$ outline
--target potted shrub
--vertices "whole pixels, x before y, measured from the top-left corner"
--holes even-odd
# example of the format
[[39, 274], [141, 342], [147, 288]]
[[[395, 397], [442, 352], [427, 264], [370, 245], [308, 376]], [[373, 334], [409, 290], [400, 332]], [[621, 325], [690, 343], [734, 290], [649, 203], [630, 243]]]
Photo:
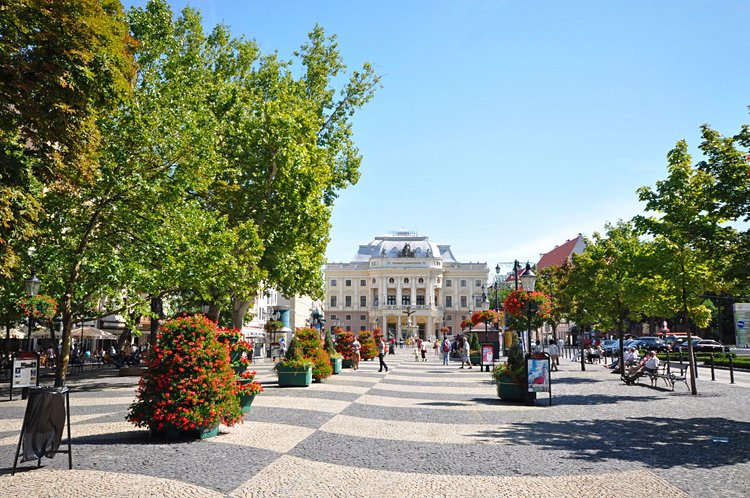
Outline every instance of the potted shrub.
[[297, 342], [296, 347], [301, 353], [302, 357], [313, 362], [312, 378], [319, 383], [332, 375], [332, 368], [330, 358], [327, 352], [324, 348], [324, 344], [321, 340], [317, 329], [309, 328], [298, 328], [294, 335]]
[[337, 353], [341, 355], [342, 359], [342, 368], [352, 368], [353, 365], [352, 360], [352, 344], [354, 341], [354, 336], [353, 332], [340, 329], [336, 329], [336, 340], [335, 349]]
[[282, 387], [308, 387], [312, 382], [312, 375], [313, 363], [310, 359], [304, 359], [297, 345], [295, 337], [290, 342], [287, 351], [286, 356], [278, 361], [274, 367], [276, 373], [278, 378], [278, 385]]
[[126, 419], [138, 427], [149, 427], [152, 435], [185, 436], [202, 438], [217, 435], [219, 424], [232, 425], [241, 420], [242, 414], [238, 400], [235, 374], [230, 367], [228, 347], [218, 340], [215, 323], [200, 314], [167, 321], [160, 326], [156, 345], [150, 350], [147, 370], [140, 379], [135, 402], [130, 406]]
[[508, 358], [506, 362], [498, 365], [492, 370], [491, 374], [493, 382], [497, 384], [497, 389], [498, 397], [506, 401], [523, 401], [526, 399], [525, 392], [525, 369], [523, 353], [517, 338], [516, 334], [513, 334], [513, 341], [508, 352]]
[[469, 342], [470, 346], [470, 360], [472, 365], [476, 366], [480, 365], [481, 356], [480, 345], [478, 337], [476, 333], [471, 333]]
[[377, 347], [374, 339], [371, 332], [367, 330], [359, 332], [359, 341], [361, 344], [361, 351], [360, 349], [361, 360], [371, 360], [378, 356]]
[[330, 363], [333, 370], [332, 374], [339, 374], [342, 368], [343, 358], [341, 354], [337, 352], [334, 346], [331, 336], [330, 331], [326, 331], [324, 345], [324, 347], [330, 359]]

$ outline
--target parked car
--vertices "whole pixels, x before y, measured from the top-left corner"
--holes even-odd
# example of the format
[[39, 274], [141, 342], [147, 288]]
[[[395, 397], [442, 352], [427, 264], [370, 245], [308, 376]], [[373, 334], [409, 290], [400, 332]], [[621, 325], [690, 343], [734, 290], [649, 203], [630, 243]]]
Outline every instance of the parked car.
[[[677, 347], [677, 351], [682, 352], [688, 352], [688, 341], [682, 341]], [[699, 342], [703, 340], [702, 338], [698, 337], [694, 337], [692, 341], [693, 347], [696, 352], [698, 352], [697, 346]]]
[[640, 349], [649, 350], [653, 350], [658, 352], [667, 351], [668, 347], [665, 342], [661, 339], [657, 337], [644, 336], [642, 337], [637, 337], [636, 342], [632, 346]]
[[612, 356], [619, 355], [619, 339], [607, 339], [603, 341], [601, 345], [605, 353], [605, 356]]
[[[729, 352], [730, 348], [714, 340], [697, 339], [693, 341], [693, 348], [695, 352], [706, 352], [710, 353]], [[683, 352], [688, 350], [686, 343]]]

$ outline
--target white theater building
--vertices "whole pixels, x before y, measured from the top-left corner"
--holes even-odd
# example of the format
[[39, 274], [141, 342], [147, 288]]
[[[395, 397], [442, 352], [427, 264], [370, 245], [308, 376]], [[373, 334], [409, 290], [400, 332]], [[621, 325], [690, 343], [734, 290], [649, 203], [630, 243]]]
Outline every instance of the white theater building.
[[325, 268], [327, 325], [332, 329], [338, 327], [355, 331], [380, 328], [397, 338], [405, 337], [406, 312], [410, 311], [413, 325], [417, 327], [419, 336], [426, 339], [442, 336], [439, 331], [443, 325], [449, 329], [449, 335], [460, 333], [460, 322], [472, 312], [488, 306], [483, 297], [483, 285], [487, 282], [488, 268], [486, 263], [462, 263], [457, 261], [448, 245], [437, 244], [412, 231], [398, 231], [388, 235], [375, 237], [369, 244], [360, 246], [353, 261], [349, 263], [328, 263]]

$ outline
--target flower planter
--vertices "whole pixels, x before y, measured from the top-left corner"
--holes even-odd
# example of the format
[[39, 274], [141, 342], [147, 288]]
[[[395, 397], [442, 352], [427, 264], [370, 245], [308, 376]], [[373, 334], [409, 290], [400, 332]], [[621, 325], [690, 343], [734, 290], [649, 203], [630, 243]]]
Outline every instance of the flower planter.
[[349, 359], [343, 359], [342, 362], [342, 368], [353, 368], [353, 360]]
[[278, 385], [281, 387], [308, 387], [312, 382], [312, 367], [302, 367], [298, 368], [292, 367], [280, 367], [277, 368], [278, 378]]
[[243, 395], [239, 396], [239, 399], [241, 407], [242, 413], [246, 414], [250, 413], [252, 403], [256, 395], [252, 394], [253, 395]]
[[342, 366], [344, 360], [341, 358], [331, 358], [330, 361], [333, 370], [333, 374], [338, 374], [341, 372]]
[[499, 398], [505, 401], [516, 402], [520, 402], [525, 400], [524, 393], [524, 386], [511, 381], [509, 382], [497, 382], [497, 392]]
[[219, 435], [219, 426], [218, 424], [212, 427], [203, 429], [182, 429], [171, 427], [170, 428], [156, 429], [152, 427], [148, 430], [151, 437], [156, 438], [163, 439], [167, 441], [173, 441], [199, 439], [205, 439]]
[[473, 366], [479, 366], [480, 364], [481, 357], [480, 353], [470, 353], [470, 361]]
[[525, 400], [525, 386], [514, 381], [512, 377], [508, 375], [501, 375], [497, 383], [497, 393], [499, 398], [505, 401], [520, 402]]

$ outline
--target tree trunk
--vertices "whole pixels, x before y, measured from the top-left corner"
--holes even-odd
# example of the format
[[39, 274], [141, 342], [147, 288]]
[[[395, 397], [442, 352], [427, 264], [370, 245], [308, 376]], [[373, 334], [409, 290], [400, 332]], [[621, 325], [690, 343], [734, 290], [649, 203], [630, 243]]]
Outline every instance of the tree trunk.
[[232, 299], [232, 328], [239, 330], [241, 330], [244, 324], [244, 318], [250, 308], [254, 305], [254, 301], [245, 301], [233, 298]]
[[150, 304], [152, 315], [150, 319], [150, 328], [149, 343], [152, 347], [157, 343], [157, 335], [161, 320], [165, 318], [163, 310], [163, 299], [160, 295], [156, 297], [152, 297]]
[[209, 311], [207, 315], [208, 318], [218, 324], [221, 310], [214, 300], [209, 303]]
[[64, 295], [61, 303], [63, 332], [62, 330], [62, 342], [58, 360], [56, 363], [55, 380], [55, 387], [61, 387], [65, 385], [68, 364], [70, 357], [72, 333], [72, 324], [73, 320], [72, 311], [72, 285], [70, 285]]

